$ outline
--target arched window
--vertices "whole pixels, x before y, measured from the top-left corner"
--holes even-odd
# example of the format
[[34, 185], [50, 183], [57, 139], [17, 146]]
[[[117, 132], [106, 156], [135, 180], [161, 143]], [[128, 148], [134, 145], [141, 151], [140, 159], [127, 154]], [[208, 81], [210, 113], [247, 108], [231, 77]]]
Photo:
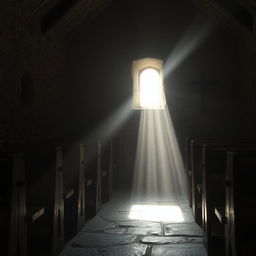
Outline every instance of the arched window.
[[140, 106], [143, 108], [160, 108], [161, 106], [161, 101], [162, 97], [161, 92], [160, 75], [159, 71], [153, 68], [146, 68], [140, 72], [139, 78], [140, 90]]
[[151, 59], [148, 58], [139, 60], [133, 62], [133, 66], [132, 70], [133, 74], [133, 109], [164, 109], [165, 105], [165, 99], [163, 86], [162, 71], [162, 61], [157, 59]]

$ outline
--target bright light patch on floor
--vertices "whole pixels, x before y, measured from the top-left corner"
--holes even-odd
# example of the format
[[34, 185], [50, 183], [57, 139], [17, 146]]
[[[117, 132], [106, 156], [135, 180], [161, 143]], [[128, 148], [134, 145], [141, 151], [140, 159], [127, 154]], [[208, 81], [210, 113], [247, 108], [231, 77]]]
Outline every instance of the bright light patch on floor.
[[140, 104], [142, 108], [160, 108], [162, 104], [161, 89], [160, 79], [160, 75], [158, 71], [152, 68], [148, 68], [148, 69], [143, 70], [140, 75]]
[[129, 217], [131, 219], [137, 220], [154, 221], [175, 222], [183, 222], [184, 220], [180, 207], [176, 206], [156, 205], [133, 205], [130, 212]]

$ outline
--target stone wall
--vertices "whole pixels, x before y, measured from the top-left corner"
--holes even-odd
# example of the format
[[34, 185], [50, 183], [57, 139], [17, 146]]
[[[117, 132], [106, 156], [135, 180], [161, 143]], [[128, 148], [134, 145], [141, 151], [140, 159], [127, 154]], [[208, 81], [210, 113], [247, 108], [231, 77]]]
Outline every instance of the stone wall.
[[241, 130], [246, 134], [255, 140], [256, 138], [255, 130], [256, 128], [256, 70], [256, 43], [255, 39], [251, 38], [247, 38], [242, 41], [240, 48], [240, 59], [241, 57], [240, 63], [241, 65], [242, 83], [241, 85], [242, 91], [241, 97], [243, 98], [243, 118], [241, 121]]
[[58, 38], [50, 34], [42, 36], [40, 28], [40, 22], [31, 16], [23, 10], [22, 5], [17, 1], [4, 1], [1, 3], [0, 16], [0, 141], [16, 142], [31, 139], [40, 139], [61, 136], [58, 125], [62, 119], [63, 111], [63, 100], [62, 80], [64, 57], [62, 44]]

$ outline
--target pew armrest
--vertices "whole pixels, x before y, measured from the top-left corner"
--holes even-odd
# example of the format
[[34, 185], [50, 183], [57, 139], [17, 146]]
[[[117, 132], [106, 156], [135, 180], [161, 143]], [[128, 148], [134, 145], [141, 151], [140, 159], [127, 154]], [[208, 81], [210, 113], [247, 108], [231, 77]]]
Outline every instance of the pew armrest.
[[225, 209], [224, 207], [220, 207], [218, 206], [214, 208], [215, 214], [217, 218], [221, 224], [225, 224], [226, 223], [225, 216]]
[[44, 215], [45, 211], [45, 207], [34, 207], [30, 208], [27, 215], [28, 221], [33, 223], [39, 219], [40, 217]]
[[65, 200], [66, 200], [73, 196], [74, 194], [74, 189], [72, 188], [66, 188], [63, 194], [64, 201]]

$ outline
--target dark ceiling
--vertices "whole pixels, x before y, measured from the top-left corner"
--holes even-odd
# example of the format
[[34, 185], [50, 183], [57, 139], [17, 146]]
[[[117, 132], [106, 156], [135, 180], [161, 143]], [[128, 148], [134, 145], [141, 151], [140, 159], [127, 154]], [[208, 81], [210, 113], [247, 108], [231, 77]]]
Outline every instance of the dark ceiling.
[[[52, 31], [56, 32], [62, 35], [69, 36], [78, 31], [89, 23], [93, 19], [99, 15], [111, 2], [125, 2], [125, 0], [23, 0], [23, 8], [38, 19], [41, 24], [42, 33], [46, 34]], [[255, 25], [256, 0], [185, 0], [192, 2], [206, 13], [224, 22], [238, 32], [245, 36], [252, 35]]]

